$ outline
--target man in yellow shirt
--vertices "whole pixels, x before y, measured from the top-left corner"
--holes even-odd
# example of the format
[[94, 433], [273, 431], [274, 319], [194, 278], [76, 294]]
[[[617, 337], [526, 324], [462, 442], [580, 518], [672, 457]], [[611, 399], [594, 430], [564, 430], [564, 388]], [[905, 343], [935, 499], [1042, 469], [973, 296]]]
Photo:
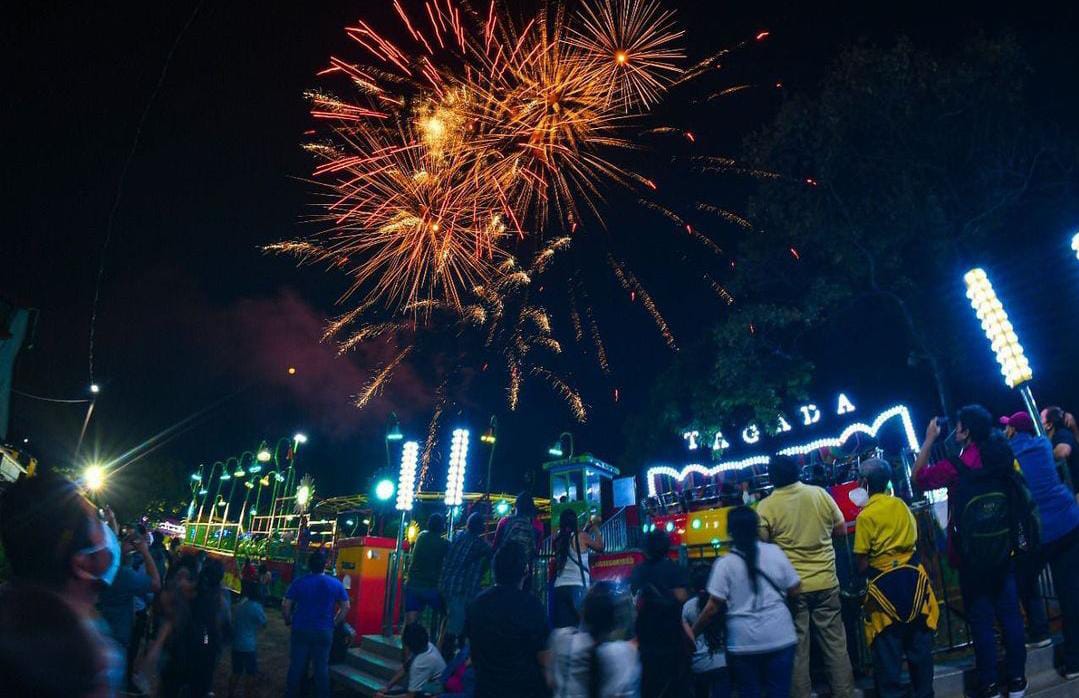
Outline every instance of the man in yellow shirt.
[[802, 591], [795, 602], [794, 617], [798, 640], [792, 684], [792, 697], [808, 698], [812, 691], [809, 668], [811, 634], [817, 638], [834, 698], [851, 698], [854, 689], [852, 668], [847, 650], [846, 635], [841, 613], [839, 590], [832, 536], [846, 536], [846, 524], [838, 505], [824, 489], [802, 483], [798, 479], [800, 468], [789, 456], [775, 456], [768, 469], [775, 490], [758, 505], [761, 538], [779, 546], [788, 557], [802, 581]]
[[892, 467], [880, 459], [868, 459], [861, 464], [859, 474], [862, 485], [870, 495], [868, 502], [857, 518], [853, 550], [859, 571], [868, 574], [869, 578], [864, 610], [866, 638], [871, 650], [878, 697], [889, 698], [909, 695], [900, 678], [903, 659], [907, 659], [914, 698], [931, 698], [933, 694], [933, 634], [937, 625], [938, 607], [928, 577], [916, 556], [917, 526], [911, 511], [902, 500], [886, 492], [892, 476]]

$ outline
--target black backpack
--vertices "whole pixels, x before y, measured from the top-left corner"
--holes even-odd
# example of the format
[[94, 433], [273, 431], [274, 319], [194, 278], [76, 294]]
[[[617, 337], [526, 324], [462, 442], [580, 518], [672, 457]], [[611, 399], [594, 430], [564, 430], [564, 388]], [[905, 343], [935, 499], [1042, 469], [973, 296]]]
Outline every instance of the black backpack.
[[962, 568], [972, 574], [990, 574], [998, 572], [1008, 565], [1013, 553], [1030, 553], [1040, 545], [1040, 522], [1035, 504], [1021, 475], [1010, 464], [994, 466], [985, 463], [982, 468], [971, 469], [957, 457], [951, 460], [960, 478], [952, 491], [950, 524], [957, 544]]
[[529, 557], [535, 556], [537, 543], [536, 534], [530, 518], [524, 516], [514, 515], [508, 520], [500, 547], [510, 542], [515, 542], [521, 546]]

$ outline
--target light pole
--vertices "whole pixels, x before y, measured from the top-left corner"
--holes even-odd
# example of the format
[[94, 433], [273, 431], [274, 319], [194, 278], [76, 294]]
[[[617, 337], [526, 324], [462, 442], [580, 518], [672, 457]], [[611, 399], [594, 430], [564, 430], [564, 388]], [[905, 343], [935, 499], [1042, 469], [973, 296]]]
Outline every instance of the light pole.
[[462, 505], [464, 484], [467, 465], [467, 456], [469, 444], [470, 432], [462, 427], [453, 431], [452, 435], [444, 502], [448, 509], [448, 539], [453, 540], [453, 527], [456, 510]]
[[229, 509], [234, 498], [237, 483], [245, 477], [246, 472], [243, 466], [243, 459], [245, 455], [250, 454], [249, 450], [243, 454], [238, 458], [234, 456], [226, 460], [226, 472], [228, 469], [228, 464], [234, 460], [236, 463], [235, 470], [231, 474], [232, 484], [230, 488], [229, 498], [226, 504], [222, 519], [221, 535], [219, 536], [218, 547], [223, 547], [223, 543], [225, 536], [225, 530], [227, 525]]
[[491, 484], [491, 480], [493, 460], [497, 438], [497, 422], [496, 418], [493, 414], [490, 419], [488, 430], [481, 436], [481, 442], [489, 446], [489, 455], [487, 467], [485, 493], [489, 503], [490, 494], [492, 490]]
[[388, 567], [388, 590], [383, 616], [383, 636], [393, 636], [395, 601], [398, 583], [399, 565], [407, 516], [413, 507], [415, 488], [415, 478], [419, 447], [417, 441], [408, 441], [403, 444], [395, 508], [401, 513], [393, 557]]
[[210, 478], [211, 482], [213, 478], [213, 472], [216, 467], [221, 465], [221, 471], [218, 475], [218, 481], [210, 511], [210, 522], [212, 524], [214, 512], [218, 504], [223, 481], [231, 479], [231, 477], [226, 471], [225, 461], [216, 461], [211, 468]]
[[966, 293], [995, 354], [1006, 384], [1018, 390], [1032, 419], [1037, 433], [1042, 436], [1046, 435], [1029, 383], [1034, 375], [1014, 329], [984, 270], [977, 267], [964, 274], [964, 281], [967, 289]]
[[572, 433], [568, 432], [562, 432], [554, 443], [548, 450], [548, 454], [556, 458], [563, 458], [565, 453], [563, 446], [563, 440], [568, 438], [569, 442], [569, 455], [565, 458], [572, 458], [574, 454], [574, 439]]
[[186, 519], [190, 523], [195, 513], [195, 506], [198, 489], [201, 487], [202, 473], [204, 465], [200, 465], [198, 471], [191, 474], [190, 478], [191, 482], [191, 499], [188, 508]]
[[[196, 522], [201, 522], [203, 511], [204, 511], [208, 493], [208, 484], [212, 483], [215, 471], [218, 465], [224, 465], [220, 460], [212, 464], [208, 477], [203, 478], [201, 473], [202, 467], [200, 465], [199, 489], [199, 493], [202, 497], [196, 518]], [[216, 504], [216, 494], [213, 500], [215, 504], [211, 504], [209, 515], [209, 523], [212, 523], [213, 514], [213, 510]], [[217, 488], [220, 489], [220, 480]]]
[[[270, 514], [270, 534], [276, 528], [275, 523], [279, 484], [286, 481], [286, 476], [282, 475], [279, 454], [280, 444], [289, 440], [283, 437], [279, 439], [274, 449], [273, 458], [275, 465], [275, 470], [273, 474], [274, 481]], [[288, 463], [288, 472], [292, 471], [299, 446], [307, 442], [307, 436], [301, 432], [297, 432], [291, 439], [291, 446], [286, 453], [286, 459]]]
[[75, 450], [74, 459], [77, 460], [81, 451], [81, 447], [95, 406], [97, 397], [100, 392], [100, 385], [96, 383], [91, 383], [89, 387], [90, 398]]

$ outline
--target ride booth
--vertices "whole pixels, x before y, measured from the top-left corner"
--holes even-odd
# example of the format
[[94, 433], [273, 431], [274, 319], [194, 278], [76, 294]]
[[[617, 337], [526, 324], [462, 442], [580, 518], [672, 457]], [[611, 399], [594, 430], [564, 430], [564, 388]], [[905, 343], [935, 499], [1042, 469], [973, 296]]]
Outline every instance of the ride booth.
[[395, 547], [396, 539], [373, 536], [362, 536], [339, 539], [336, 544], [335, 574], [347, 589], [350, 605], [346, 620], [359, 636], [380, 633], [382, 625], [383, 606], [387, 589], [388, 565]]

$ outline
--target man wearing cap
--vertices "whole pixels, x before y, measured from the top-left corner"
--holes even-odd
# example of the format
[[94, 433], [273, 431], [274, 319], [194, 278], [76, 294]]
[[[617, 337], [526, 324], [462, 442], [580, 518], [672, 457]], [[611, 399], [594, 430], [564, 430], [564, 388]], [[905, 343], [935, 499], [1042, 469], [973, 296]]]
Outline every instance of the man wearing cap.
[[1032, 646], [1043, 647], [1051, 644], [1044, 602], [1039, 593], [1037, 579], [1046, 564], [1050, 566], [1063, 617], [1064, 631], [1064, 673], [1067, 679], [1079, 679], [1079, 505], [1059, 477], [1053, 455], [1053, 448], [1048, 439], [1036, 435], [1033, 419], [1027, 412], [1018, 412], [1000, 419], [1033, 498], [1037, 504], [1042, 527], [1040, 547], [1026, 564], [1016, 565], [1022, 571], [1018, 578], [1020, 595], [1027, 612]]

